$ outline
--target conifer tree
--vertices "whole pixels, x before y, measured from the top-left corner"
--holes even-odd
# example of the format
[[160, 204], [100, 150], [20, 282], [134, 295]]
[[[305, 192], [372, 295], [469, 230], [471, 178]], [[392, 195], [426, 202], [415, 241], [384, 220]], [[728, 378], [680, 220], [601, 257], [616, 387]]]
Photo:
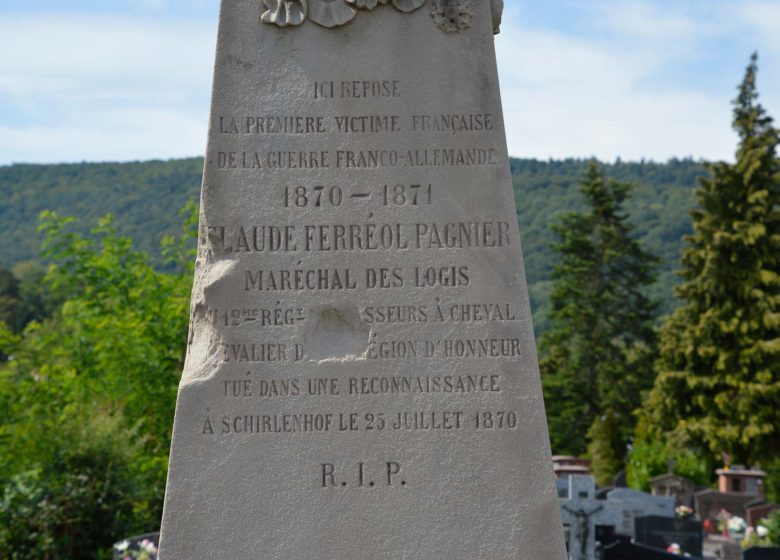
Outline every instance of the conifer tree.
[[606, 180], [596, 164], [590, 163], [581, 190], [588, 210], [566, 214], [553, 228], [558, 241], [552, 246], [560, 260], [553, 273], [551, 328], [541, 339], [543, 383], [553, 449], [555, 453], [583, 454], [589, 446], [598, 480], [605, 483], [622, 466], [633, 429], [633, 411], [641, 404], [642, 393], [652, 385], [652, 363], [649, 355], [654, 345], [653, 317], [656, 306], [643, 292], [653, 281], [657, 259], [643, 250], [632, 236], [633, 230], [623, 206], [632, 189], [632, 185]]
[[697, 449], [714, 459], [726, 451], [735, 462], [768, 466], [780, 456], [780, 250], [780, 161], [777, 156], [778, 130], [758, 100], [756, 85], [757, 55], [753, 54], [734, 103], [733, 126], [739, 137], [735, 164], [721, 162], [708, 166], [712, 177], [702, 180], [697, 195], [700, 208], [692, 212], [693, 231], [682, 259], [684, 280], [676, 294], [684, 304], [667, 318], [661, 330], [657, 380], [644, 407], [638, 431], [641, 440], [660, 441], [673, 447]]

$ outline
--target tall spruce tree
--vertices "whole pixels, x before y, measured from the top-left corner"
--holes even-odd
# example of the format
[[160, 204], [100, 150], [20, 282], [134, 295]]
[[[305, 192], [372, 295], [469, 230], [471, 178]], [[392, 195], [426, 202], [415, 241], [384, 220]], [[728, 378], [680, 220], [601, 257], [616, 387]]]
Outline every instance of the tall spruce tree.
[[657, 259], [643, 250], [632, 236], [633, 230], [623, 206], [633, 186], [606, 179], [596, 164], [590, 163], [581, 190], [587, 206], [587, 211], [566, 214], [553, 228], [557, 240], [553, 247], [559, 261], [553, 273], [551, 328], [541, 338], [541, 366], [552, 445], [554, 452], [581, 455], [588, 449], [592, 458], [594, 471], [600, 483], [607, 482], [623, 465], [634, 424], [634, 412], [641, 402], [642, 395], [652, 384], [652, 351], [655, 341], [653, 319], [656, 306], [644, 293], [644, 289], [653, 282]]
[[698, 449], [714, 460], [726, 451], [735, 461], [769, 466], [780, 457], [780, 247], [780, 161], [777, 156], [778, 130], [759, 102], [756, 86], [757, 54], [753, 54], [734, 103], [733, 126], [739, 137], [735, 164], [721, 162], [709, 166], [711, 178], [702, 180], [697, 193], [700, 208], [692, 212], [693, 231], [682, 259], [684, 281], [675, 294], [684, 304], [667, 318], [661, 330], [657, 380], [644, 407], [638, 431], [639, 439], [662, 442], [673, 447]]

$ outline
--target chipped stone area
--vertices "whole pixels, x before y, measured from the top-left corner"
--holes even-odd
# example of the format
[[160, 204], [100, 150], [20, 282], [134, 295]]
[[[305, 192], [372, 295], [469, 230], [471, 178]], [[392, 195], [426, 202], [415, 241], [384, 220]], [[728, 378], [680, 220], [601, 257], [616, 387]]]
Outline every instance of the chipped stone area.
[[367, 350], [370, 333], [370, 329], [361, 319], [357, 306], [321, 306], [310, 311], [310, 315], [306, 323], [303, 339], [307, 358], [316, 361], [354, 361], [364, 356]]

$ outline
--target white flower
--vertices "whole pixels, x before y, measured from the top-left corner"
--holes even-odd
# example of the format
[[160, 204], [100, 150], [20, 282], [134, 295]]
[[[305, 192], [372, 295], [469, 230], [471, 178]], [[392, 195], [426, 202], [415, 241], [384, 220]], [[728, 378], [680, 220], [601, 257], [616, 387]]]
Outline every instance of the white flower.
[[687, 517], [691, 515], [692, 515], [693, 511], [691, 508], [685, 505], [681, 505], [675, 508], [675, 512], [678, 517]]
[[128, 540], [125, 540], [115, 544], [114, 548], [119, 552], [123, 552], [127, 550], [130, 544]]
[[767, 528], [767, 527], [760, 525], [756, 528], [756, 532], [760, 538], [765, 538], [768, 536], [769, 532]]
[[734, 516], [728, 520], [728, 524], [727, 524], [729, 531], [740, 533], [745, 531], [747, 527], [747, 524], [744, 519], [738, 516]]

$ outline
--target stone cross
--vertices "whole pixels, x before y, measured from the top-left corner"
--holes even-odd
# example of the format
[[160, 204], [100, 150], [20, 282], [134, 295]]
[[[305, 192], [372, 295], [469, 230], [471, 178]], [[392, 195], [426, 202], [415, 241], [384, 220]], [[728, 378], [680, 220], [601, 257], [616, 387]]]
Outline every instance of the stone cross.
[[226, 560], [563, 560], [565, 555], [507, 152], [493, 40], [502, 2], [496, 0], [222, 0], [209, 135], [201, 198], [200, 235], [192, 301], [189, 346], [178, 395], [160, 544], [161, 560], [221, 559]]

